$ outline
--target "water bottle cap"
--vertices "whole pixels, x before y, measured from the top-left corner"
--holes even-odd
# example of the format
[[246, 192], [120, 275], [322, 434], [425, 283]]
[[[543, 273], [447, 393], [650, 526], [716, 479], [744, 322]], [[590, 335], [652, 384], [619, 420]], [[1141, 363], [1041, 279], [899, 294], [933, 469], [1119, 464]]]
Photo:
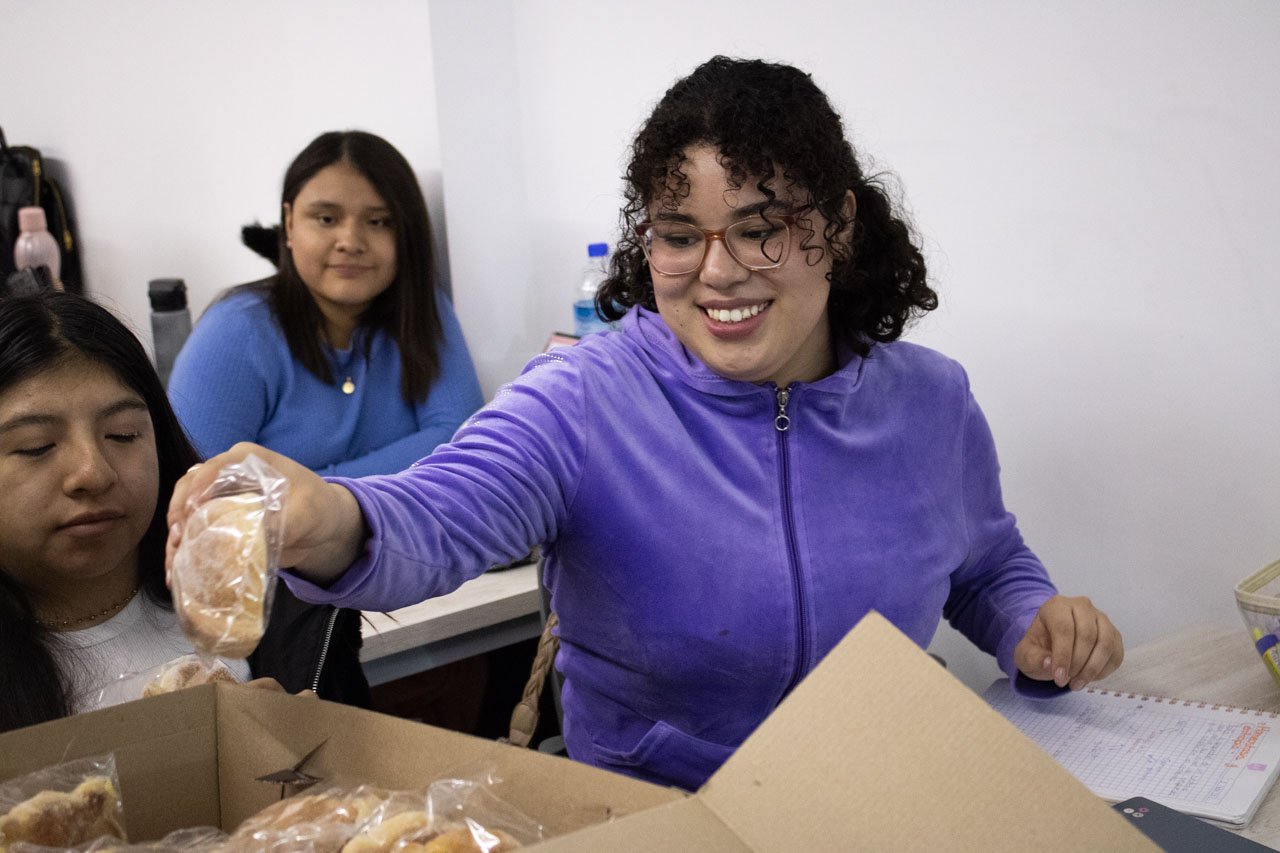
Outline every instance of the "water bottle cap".
[[593, 243], [588, 245], [588, 255], [593, 258], [606, 256], [608, 253], [608, 243]]
[[47, 230], [47, 221], [44, 209], [38, 206], [27, 206], [19, 209], [18, 214], [19, 229], [23, 232], [37, 232]]
[[148, 288], [148, 293], [151, 305], [152, 311], [173, 311], [185, 309], [187, 305], [186, 293], [184, 280], [179, 278], [151, 279]]

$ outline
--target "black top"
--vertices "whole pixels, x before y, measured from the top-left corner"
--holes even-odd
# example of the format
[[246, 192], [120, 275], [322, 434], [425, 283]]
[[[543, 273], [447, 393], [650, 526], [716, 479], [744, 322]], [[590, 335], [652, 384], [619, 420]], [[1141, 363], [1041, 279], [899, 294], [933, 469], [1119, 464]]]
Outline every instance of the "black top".
[[290, 694], [313, 689], [320, 698], [364, 708], [370, 707], [370, 689], [359, 659], [362, 642], [359, 611], [305, 603], [296, 598], [282, 581], [276, 585], [270, 618], [263, 639], [248, 660], [254, 677], [274, 677]]

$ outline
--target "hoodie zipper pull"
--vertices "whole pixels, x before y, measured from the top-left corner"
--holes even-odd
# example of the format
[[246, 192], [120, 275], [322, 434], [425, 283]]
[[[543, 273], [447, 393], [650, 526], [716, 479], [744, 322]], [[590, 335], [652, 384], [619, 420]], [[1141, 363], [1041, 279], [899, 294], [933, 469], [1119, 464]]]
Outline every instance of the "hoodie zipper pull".
[[774, 421], [775, 429], [780, 432], [786, 432], [790, 426], [790, 419], [786, 412], [786, 408], [789, 398], [789, 392], [788, 388], [777, 388], [776, 393], [778, 407], [778, 411]]

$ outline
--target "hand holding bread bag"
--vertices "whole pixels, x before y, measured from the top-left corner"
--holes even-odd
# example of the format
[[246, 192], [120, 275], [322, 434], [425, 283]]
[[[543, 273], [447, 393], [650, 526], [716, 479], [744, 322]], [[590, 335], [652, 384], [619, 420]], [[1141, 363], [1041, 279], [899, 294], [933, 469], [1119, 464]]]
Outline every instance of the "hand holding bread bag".
[[283, 518], [283, 500], [288, 484], [274, 469], [252, 454], [221, 469], [209, 486], [188, 498], [191, 507], [172, 564], [170, 583], [179, 624], [199, 655], [244, 658], [251, 654], [264, 634], [278, 568]]

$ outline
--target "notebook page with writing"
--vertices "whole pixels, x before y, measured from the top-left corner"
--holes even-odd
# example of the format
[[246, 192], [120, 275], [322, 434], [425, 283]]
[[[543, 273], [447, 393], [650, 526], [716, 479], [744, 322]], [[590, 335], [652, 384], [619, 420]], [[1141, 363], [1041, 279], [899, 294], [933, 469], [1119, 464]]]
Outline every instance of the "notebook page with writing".
[[1179, 811], [1236, 826], [1247, 825], [1280, 770], [1280, 724], [1275, 713], [1092, 688], [1047, 699], [1028, 699], [1015, 693], [1007, 680], [997, 681], [983, 694], [984, 699], [1094, 793], [1112, 803], [1140, 795]]

